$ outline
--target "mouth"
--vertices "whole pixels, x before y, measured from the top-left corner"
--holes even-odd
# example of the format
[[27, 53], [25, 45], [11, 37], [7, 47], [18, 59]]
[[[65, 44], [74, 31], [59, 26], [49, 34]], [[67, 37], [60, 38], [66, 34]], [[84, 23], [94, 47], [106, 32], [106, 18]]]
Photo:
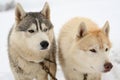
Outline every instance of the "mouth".
[[[106, 69], [101, 72], [106, 73], [110, 71], [112, 69]], [[94, 71], [99, 72], [92, 66], [91, 65], [91, 69], [96, 70]]]
[[40, 50], [42, 51], [50, 49], [48, 48], [41, 48]]
[[109, 70], [105, 69], [107, 70], [102, 71], [105, 73], [111, 71]]
[[93, 66], [89, 67], [93, 70], [94, 70], [95, 74], [96, 72], [99, 73], [103, 72], [104, 71], [100, 71], [93, 67]]

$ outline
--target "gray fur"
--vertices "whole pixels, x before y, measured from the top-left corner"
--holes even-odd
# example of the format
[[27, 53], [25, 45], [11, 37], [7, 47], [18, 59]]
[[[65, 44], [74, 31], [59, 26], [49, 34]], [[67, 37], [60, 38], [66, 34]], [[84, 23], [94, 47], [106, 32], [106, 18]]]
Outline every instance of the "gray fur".
[[33, 25], [33, 23], [37, 25], [36, 20], [37, 18], [39, 20], [39, 24], [44, 23], [48, 28], [49, 29], [53, 28], [53, 26], [50, 21], [51, 20], [46, 19], [40, 12], [30, 12], [26, 13], [26, 14], [23, 18], [18, 24], [16, 28], [16, 30], [21, 31], [25, 31], [29, 28], [32, 23]]

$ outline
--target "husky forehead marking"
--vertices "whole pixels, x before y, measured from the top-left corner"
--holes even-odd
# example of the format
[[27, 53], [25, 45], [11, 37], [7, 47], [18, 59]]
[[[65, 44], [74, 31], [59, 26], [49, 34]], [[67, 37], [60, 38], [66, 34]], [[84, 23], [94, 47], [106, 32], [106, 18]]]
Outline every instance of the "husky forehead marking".
[[[84, 38], [82, 38], [81, 39], [80, 38], [78, 39], [78, 43], [80, 43], [78, 45], [80, 44], [81, 46], [78, 47], [80, 48], [81, 50], [87, 51], [88, 49], [90, 49], [90, 48], [98, 48], [99, 50], [102, 50], [106, 48], [111, 48], [111, 42], [110, 42], [109, 38], [106, 37], [102, 32], [101, 30], [94, 31], [94, 32], [92, 31], [92, 32], [88, 32], [89, 34], [86, 35]], [[87, 42], [85, 43], [85, 42]], [[86, 44], [86, 45], [85, 44]]]
[[36, 17], [36, 26], [37, 30], [41, 30], [40, 29], [42, 30], [39, 23], [39, 21]]
[[97, 37], [97, 38], [99, 42], [99, 48], [102, 49], [104, 48], [104, 42], [102, 38], [100, 36], [100, 32], [98, 32]]
[[40, 24], [38, 19], [36, 17], [36, 21], [37, 25], [36, 23], [37, 30], [41, 30], [42, 31], [46, 29], [47, 29], [47, 28], [46, 24], [42, 22], [40, 26]]
[[99, 46], [99, 49], [104, 49], [105, 47], [105, 45], [109, 46], [110, 49], [111, 47], [110, 41], [103, 35], [105, 34], [101, 34], [103, 33], [99, 30], [95, 32], [94, 33], [95, 37], [96, 36]]
[[18, 25], [17, 24], [16, 30], [21, 31], [25, 31], [33, 24], [35, 24], [37, 27], [38, 29], [38, 25], [41, 30], [42, 30], [41, 27], [41, 23], [44, 23], [49, 30], [53, 27], [53, 26], [49, 20], [44, 17], [41, 13], [36, 13], [38, 12], [34, 13], [36, 12], [31, 12], [27, 13]]

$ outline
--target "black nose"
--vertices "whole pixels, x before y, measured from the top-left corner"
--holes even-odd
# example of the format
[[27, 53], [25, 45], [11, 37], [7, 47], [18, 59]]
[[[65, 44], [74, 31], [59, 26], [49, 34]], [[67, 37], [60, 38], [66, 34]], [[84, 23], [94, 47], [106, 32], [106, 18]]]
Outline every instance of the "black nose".
[[108, 62], [104, 64], [105, 72], [107, 72], [111, 70], [113, 66], [110, 62]]
[[48, 46], [50, 44], [46, 41], [42, 41], [40, 44], [40, 46], [43, 48], [41, 49], [46, 49]]

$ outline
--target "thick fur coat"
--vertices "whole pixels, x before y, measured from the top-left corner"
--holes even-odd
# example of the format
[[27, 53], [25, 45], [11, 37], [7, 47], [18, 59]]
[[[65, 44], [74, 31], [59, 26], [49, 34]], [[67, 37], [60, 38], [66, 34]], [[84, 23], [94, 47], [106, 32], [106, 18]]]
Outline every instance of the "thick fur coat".
[[[40, 64], [41, 62], [45, 64], [49, 69], [52, 75], [55, 77], [56, 73], [56, 44], [54, 35], [53, 26], [50, 20], [50, 11], [48, 3], [45, 3], [44, 7], [43, 8], [40, 12], [25, 12], [20, 4], [18, 4], [16, 5], [15, 16], [15, 21], [16, 21], [9, 34], [8, 39], [8, 47], [9, 57], [11, 69], [15, 78], [15, 80], [34, 80], [32, 79], [41, 80], [48, 80], [48, 73], [44, 71], [42, 67]], [[52, 64], [51, 62], [44, 60], [46, 59], [47, 59], [53, 62]], [[54, 80], [52, 77], [51, 80]]]
[[101, 80], [101, 73], [104, 72], [109, 72], [112, 67], [112, 65], [109, 60], [108, 54], [111, 47], [111, 44], [109, 38], [109, 24], [107, 21], [101, 30], [94, 22], [89, 19], [85, 18], [82, 18], [76, 17], [67, 22], [62, 28], [60, 32], [59, 38], [58, 41], [59, 51], [58, 55], [59, 57], [59, 61], [65, 76], [66, 80]]

